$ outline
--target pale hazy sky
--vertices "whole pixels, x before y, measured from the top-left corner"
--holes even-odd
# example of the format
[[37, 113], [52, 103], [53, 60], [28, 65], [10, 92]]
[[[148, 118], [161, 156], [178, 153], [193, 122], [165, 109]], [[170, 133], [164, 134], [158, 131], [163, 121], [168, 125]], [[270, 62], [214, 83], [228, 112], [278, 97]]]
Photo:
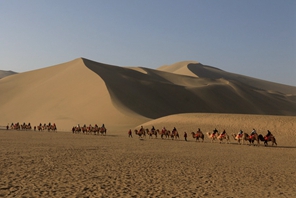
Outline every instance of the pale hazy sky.
[[231, 72], [280, 83], [296, 86], [296, 0], [290, 0], [79, 0], [17, 0], [0, 0], [0, 70], [10, 70], [21, 72], [33, 70], [69, 61], [79, 57], [84, 57], [99, 62], [120, 66], [139, 66], [153, 68], [185, 60], [193, 60]]

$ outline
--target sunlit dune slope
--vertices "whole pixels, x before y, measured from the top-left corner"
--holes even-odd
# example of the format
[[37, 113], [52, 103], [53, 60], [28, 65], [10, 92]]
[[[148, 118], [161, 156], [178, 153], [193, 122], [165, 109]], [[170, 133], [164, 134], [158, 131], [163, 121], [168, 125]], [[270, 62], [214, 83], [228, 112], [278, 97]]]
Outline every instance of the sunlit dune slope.
[[30, 122], [34, 125], [41, 123], [55, 122], [61, 130], [70, 130], [73, 125], [82, 124], [100, 124], [104, 123], [108, 126], [112, 125], [114, 128], [136, 123], [140, 123], [148, 119], [126, 111], [122, 113], [113, 105], [110, 96], [103, 80], [84, 65], [83, 59], [80, 58], [69, 62], [54, 66], [10, 76], [0, 80], [0, 92], [2, 93], [0, 99], [1, 124], [5, 124], [14, 122]]

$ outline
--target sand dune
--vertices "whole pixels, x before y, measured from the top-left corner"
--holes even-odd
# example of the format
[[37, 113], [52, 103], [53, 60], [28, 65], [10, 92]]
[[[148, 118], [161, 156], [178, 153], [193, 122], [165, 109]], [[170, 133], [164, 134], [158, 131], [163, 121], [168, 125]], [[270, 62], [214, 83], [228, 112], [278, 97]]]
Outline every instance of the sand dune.
[[278, 92], [285, 94], [296, 94], [296, 87], [273, 82], [267, 81], [246, 76], [238, 74], [227, 72], [217, 68], [210, 66], [204, 65], [200, 63], [192, 61], [185, 61], [170, 65], [162, 66], [158, 70], [170, 72], [183, 75], [196, 76], [201, 78], [216, 79], [224, 79], [228, 81], [234, 81], [245, 84], [245, 85], [253, 87], [256, 89], [265, 90], [270, 90]]
[[1, 80], [0, 90], [5, 96], [0, 98], [1, 106], [1, 124], [5, 124], [13, 122], [31, 122], [33, 126], [42, 123], [56, 123], [58, 127], [63, 130], [70, 130], [73, 125], [82, 124], [101, 124], [103, 123], [116, 128], [118, 124], [121, 127], [130, 122], [141, 122], [148, 119], [143, 118], [130, 112], [132, 116], [126, 111], [124, 114], [117, 110], [112, 103], [110, 96], [103, 80], [85, 67], [81, 58], [70, 62], [33, 71], [10, 76]]
[[[177, 63], [172, 66], [165, 66], [157, 70], [142, 68], [113, 66], [96, 62], [83, 58], [79, 58], [70, 62], [10, 76], [0, 80], [0, 92], [4, 93], [0, 99], [1, 125], [13, 122], [30, 122], [34, 125], [51, 122], [57, 124], [61, 129], [68, 130], [74, 125], [81, 124], [105, 124], [113, 129], [125, 127], [133, 127], [145, 122], [165, 116], [182, 113], [221, 113], [275, 115], [296, 115], [295, 87], [288, 86], [254, 79], [226, 72], [212, 67], [204, 66], [199, 63], [190, 61]], [[282, 88], [281, 93], [277, 88]], [[268, 90], [262, 89], [267, 86]], [[271, 87], [276, 87], [273, 91]]]
[[0, 79], [10, 75], [16, 74], [16, 72], [10, 71], [8, 71], [0, 70]]

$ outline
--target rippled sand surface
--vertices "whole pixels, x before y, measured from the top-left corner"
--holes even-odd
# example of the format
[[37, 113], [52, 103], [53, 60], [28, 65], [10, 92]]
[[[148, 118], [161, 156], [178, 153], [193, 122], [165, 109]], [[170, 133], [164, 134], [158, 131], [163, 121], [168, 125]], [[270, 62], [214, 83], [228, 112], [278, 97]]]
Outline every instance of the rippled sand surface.
[[187, 143], [182, 136], [179, 140], [151, 139], [147, 138], [139, 139], [138, 137], [128, 138], [126, 132], [119, 132], [105, 136], [86, 135], [61, 132], [55, 133], [51, 132], [13, 131], [0, 130], [0, 156], [1, 160], [0, 169], [0, 197], [296, 197], [296, 148], [292, 146], [281, 146], [273, 147], [238, 145], [233, 141], [229, 144], [211, 143], [207, 138], [204, 143], [194, 141], [189, 135]]

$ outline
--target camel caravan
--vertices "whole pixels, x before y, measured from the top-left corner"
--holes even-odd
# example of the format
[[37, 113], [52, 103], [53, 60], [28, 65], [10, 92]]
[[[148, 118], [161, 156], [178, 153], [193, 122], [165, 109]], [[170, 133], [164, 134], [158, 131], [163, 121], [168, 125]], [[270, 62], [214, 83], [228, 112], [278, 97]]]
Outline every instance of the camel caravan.
[[[162, 130], [156, 129], [155, 130], [154, 125], [150, 131], [148, 128], [144, 129], [142, 125], [141, 128], [139, 130], [135, 129], [134, 131], [135, 135], [138, 135], [140, 139], [141, 138], [146, 137], [146, 133], [149, 137], [150, 138], [157, 138], [158, 136], [158, 134], [161, 138], [162, 139], [169, 139], [169, 138], [173, 140], [179, 139], [179, 134], [176, 128], [174, 126], [174, 129], [172, 131], [168, 130], [164, 127]], [[131, 132], [131, 128], [128, 132], [129, 137], [132, 137]]]
[[[53, 131], [56, 132], [57, 130], [56, 124], [51, 124], [50, 121], [48, 125], [44, 123], [44, 125], [41, 124], [41, 122], [38, 126], [34, 126], [34, 131], [39, 130], [37, 131], [42, 131], [47, 130], [49, 133], [49, 131]], [[11, 123], [10, 128], [12, 130], [32, 130], [32, 127], [30, 123], [26, 124], [25, 121], [23, 124], [19, 124], [19, 122], [15, 123]], [[9, 125], [7, 125], [7, 129], [9, 129]]]
[[[268, 142], [272, 142], [272, 146], [277, 145], [275, 137], [273, 136], [269, 130], [268, 131], [267, 135], [263, 136], [263, 135], [257, 133], [255, 129], [254, 128], [250, 135], [240, 130], [238, 134], [231, 134], [231, 135], [235, 141], [239, 144], [245, 144], [245, 142], [249, 142], [249, 146], [250, 145], [258, 146], [260, 143], [260, 141], [264, 142], [264, 146], [268, 146]], [[174, 127], [173, 131], [167, 130], [164, 126], [162, 130], [156, 129], [155, 129], [153, 125], [151, 130], [147, 129], [149, 128], [144, 129], [142, 125], [139, 130], [137, 129], [134, 130], [135, 135], [142, 139], [142, 138], [146, 138], [147, 135], [150, 138], [157, 138], [159, 134], [162, 140], [163, 139], [170, 139], [175, 140], [179, 139], [179, 134], [176, 128]], [[212, 143], [218, 141], [220, 144], [224, 142], [227, 144], [230, 144], [230, 137], [224, 129], [222, 133], [219, 133], [217, 129], [216, 128], [212, 131], [214, 132], [209, 132], [205, 133], [209, 139]], [[196, 140], [194, 141], [204, 142], [205, 134], [198, 128], [199, 129], [195, 132], [191, 132], [192, 138]], [[128, 137], [132, 137], [132, 133], [131, 128], [128, 132]], [[186, 142], [187, 140], [187, 132], [184, 132], [184, 136]]]
[[38, 131], [43, 131], [47, 130], [48, 132], [53, 131], [53, 132], [57, 132], [57, 128], [55, 123], [53, 124], [51, 124], [50, 121], [48, 125], [45, 124], [45, 122], [42, 126], [41, 122], [37, 127], [34, 127], [34, 132], [36, 129], [37, 128]]
[[78, 133], [87, 134], [102, 135], [106, 135], [107, 131], [107, 130], [104, 124], [100, 127], [96, 124], [93, 126], [91, 124], [88, 126], [87, 127], [85, 123], [83, 126], [79, 126], [81, 125], [79, 123], [77, 126], [73, 126], [72, 129], [72, 133], [75, 134], [80, 134]]
[[250, 135], [246, 133], [241, 130], [240, 131], [238, 134], [232, 134], [232, 136], [238, 143], [239, 144], [244, 144], [244, 142], [249, 142], [250, 145], [257, 145], [257, 147], [260, 143], [260, 141], [264, 142], [264, 146], [268, 146], [268, 142], [271, 142], [272, 144], [272, 146], [277, 144], [275, 137], [271, 133], [268, 129], [267, 131], [268, 133], [264, 136], [261, 134], [258, 135], [255, 129], [254, 128]]

